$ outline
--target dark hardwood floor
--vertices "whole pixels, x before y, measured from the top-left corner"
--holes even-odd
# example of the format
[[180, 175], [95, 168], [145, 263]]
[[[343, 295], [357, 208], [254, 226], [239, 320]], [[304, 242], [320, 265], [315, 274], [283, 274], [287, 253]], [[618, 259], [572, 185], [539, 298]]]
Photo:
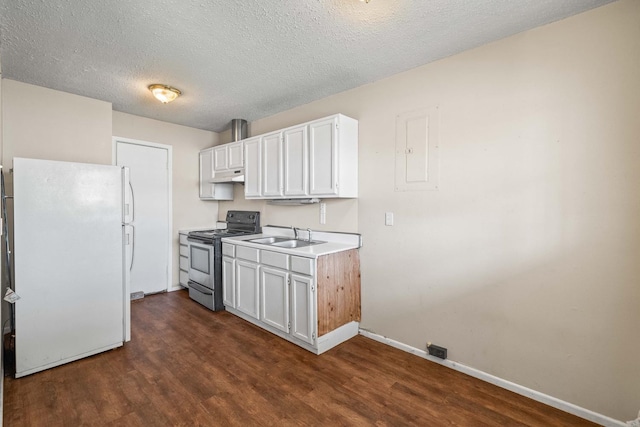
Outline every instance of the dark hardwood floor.
[[70, 426], [93, 425], [134, 426], [281, 426], [287, 425], [422, 426], [458, 425], [465, 426], [549, 426], [594, 425], [589, 422], [401, 351], [359, 336], [318, 357], [225, 312], [212, 313], [189, 299], [186, 290], [147, 297], [132, 304], [132, 341], [121, 348], [19, 379], [5, 378], [4, 424], [9, 427], [28, 426]]

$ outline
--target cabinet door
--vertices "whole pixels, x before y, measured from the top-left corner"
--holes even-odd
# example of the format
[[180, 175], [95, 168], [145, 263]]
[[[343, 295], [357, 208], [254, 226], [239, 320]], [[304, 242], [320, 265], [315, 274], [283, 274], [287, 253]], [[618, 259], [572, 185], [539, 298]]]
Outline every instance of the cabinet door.
[[310, 344], [314, 344], [315, 338], [315, 323], [316, 315], [314, 310], [315, 304], [315, 287], [312, 277], [291, 274], [291, 335]]
[[223, 145], [213, 149], [213, 166], [214, 172], [219, 171], [228, 170], [228, 161], [227, 159], [228, 155], [227, 151], [229, 146]]
[[237, 142], [228, 144], [227, 155], [227, 165], [228, 169], [241, 169], [244, 165], [243, 153], [244, 143], [242, 142]]
[[308, 184], [307, 186], [308, 176], [307, 168], [308, 160], [308, 147], [307, 127], [306, 125], [287, 130], [283, 134], [283, 164], [284, 196], [306, 196], [308, 193]]
[[261, 197], [261, 150], [260, 137], [244, 141], [245, 178], [245, 197], [250, 198]]
[[222, 260], [223, 293], [223, 303], [225, 306], [235, 308], [235, 259], [231, 257], [224, 256]]
[[319, 121], [309, 124], [309, 169], [310, 173], [309, 184], [309, 195], [338, 195], [338, 170], [337, 147], [337, 118], [333, 118]]
[[285, 271], [262, 266], [260, 275], [261, 297], [261, 321], [284, 332], [289, 332], [289, 274]]
[[278, 132], [262, 137], [262, 189], [262, 195], [266, 197], [275, 197], [282, 196], [282, 133]]
[[240, 260], [236, 260], [236, 309], [256, 319], [259, 319], [259, 269], [258, 265], [250, 262]]
[[213, 168], [213, 149], [201, 151], [199, 154], [200, 182], [200, 198], [212, 198], [214, 195], [214, 184], [210, 183], [213, 178], [214, 173]]

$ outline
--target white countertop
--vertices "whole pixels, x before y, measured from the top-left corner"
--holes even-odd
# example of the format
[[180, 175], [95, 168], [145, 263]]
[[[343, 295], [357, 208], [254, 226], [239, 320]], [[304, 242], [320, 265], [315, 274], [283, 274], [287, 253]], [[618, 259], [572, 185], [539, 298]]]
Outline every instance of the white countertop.
[[[294, 248], [286, 248], [265, 244], [254, 243], [247, 241], [259, 238], [276, 236], [293, 238], [292, 231], [285, 229], [282, 232], [257, 234], [222, 238], [222, 242], [232, 243], [238, 245], [261, 249], [309, 258], [318, 258], [319, 256], [360, 248], [360, 240], [359, 235], [351, 234], [342, 234], [340, 239], [332, 239], [332, 233], [322, 232], [313, 232], [312, 240], [326, 242], [309, 246]], [[343, 238], [346, 236], [358, 236], [350, 238]]]

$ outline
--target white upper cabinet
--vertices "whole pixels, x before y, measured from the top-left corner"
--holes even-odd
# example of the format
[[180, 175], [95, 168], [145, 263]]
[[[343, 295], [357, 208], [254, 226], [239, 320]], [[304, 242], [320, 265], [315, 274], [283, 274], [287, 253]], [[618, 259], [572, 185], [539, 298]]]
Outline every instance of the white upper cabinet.
[[210, 148], [199, 152], [199, 175], [200, 181], [199, 194], [200, 200], [233, 200], [233, 188], [231, 183], [222, 183], [216, 184], [212, 182], [215, 173], [214, 170], [214, 148]]
[[225, 145], [221, 146], [214, 147], [213, 154], [213, 158], [214, 172], [220, 171], [228, 169], [228, 155], [227, 153], [228, 147]]
[[337, 149], [338, 139], [336, 133], [338, 126], [337, 116], [332, 119], [317, 121], [309, 125], [309, 132], [310, 136], [309, 141], [310, 185], [309, 195], [318, 195], [338, 195], [338, 166]]
[[262, 196], [268, 198], [283, 196], [282, 174], [283, 176], [282, 165], [282, 132], [276, 132], [262, 137]]
[[245, 171], [245, 198], [260, 198], [262, 190], [262, 180], [261, 175], [262, 171], [261, 160], [261, 137], [256, 137], [245, 140], [244, 147]]
[[309, 160], [308, 153], [308, 137], [307, 126], [303, 125], [283, 131], [283, 168], [284, 196], [288, 197], [297, 196], [304, 196], [308, 195], [308, 164]]
[[244, 167], [244, 142], [242, 141], [227, 144], [227, 163], [228, 169], [236, 169]]
[[244, 149], [243, 151], [244, 141], [235, 142], [221, 145], [213, 148], [213, 168], [214, 172], [220, 172], [235, 169], [240, 169], [244, 167]]
[[279, 199], [319, 197], [324, 198], [354, 198], [358, 196], [358, 121], [340, 114], [332, 116], [277, 131], [245, 140], [245, 197], [249, 199]]

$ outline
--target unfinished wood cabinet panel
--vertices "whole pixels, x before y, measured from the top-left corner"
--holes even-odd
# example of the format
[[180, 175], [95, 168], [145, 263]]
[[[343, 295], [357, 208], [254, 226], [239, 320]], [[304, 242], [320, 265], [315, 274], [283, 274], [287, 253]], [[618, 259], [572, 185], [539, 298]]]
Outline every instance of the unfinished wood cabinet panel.
[[359, 253], [357, 249], [318, 257], [317, 272], [318, 336], [321, 336], [339, 327], [352, 321], [361, 321], [360, 290], [361, 286], [360, 275], [360, 266]]

